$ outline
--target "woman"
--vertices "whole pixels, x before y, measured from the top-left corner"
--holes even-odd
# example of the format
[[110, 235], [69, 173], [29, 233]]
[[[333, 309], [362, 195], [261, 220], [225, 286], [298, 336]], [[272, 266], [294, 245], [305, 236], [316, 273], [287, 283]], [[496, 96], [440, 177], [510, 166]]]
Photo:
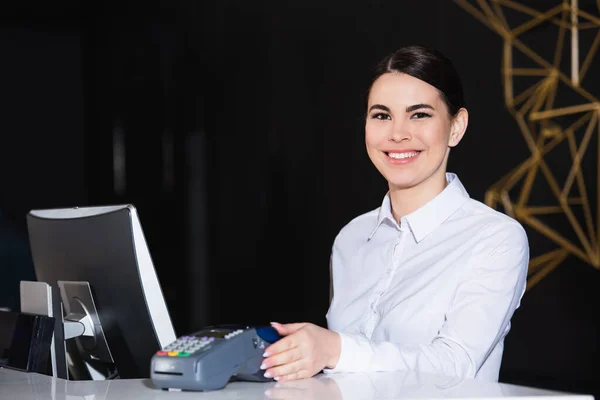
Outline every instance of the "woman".
[[412, 45], [399, 50], [383, 60], [378, 67], [369, 92], [365, 131], [367, 151], [372, 162], [389, 183], [389, 190], [380, 208], [359, 216], [343, 228], [334, 241], [331, 261], [334, 296], [327, 314], [329, 330], [310, 324], [272, 324], [284, 338], [267, 348], [263, 365], [265, 375], [281, 381], [309, 377], [323, 369], [327, 372], [390, 371], [416, 371], [497, 381], [503, 350], [503, 341], [510, 328], [510, 320], [524, 292], [529, 256], [527, 237], [521, 225], [512, 219], [470, 198], [457, 176], [446, 171], [450, 149], [459, 143], [467, 129], [468, 118], [459, 77], [450, 61], [437, 51]]

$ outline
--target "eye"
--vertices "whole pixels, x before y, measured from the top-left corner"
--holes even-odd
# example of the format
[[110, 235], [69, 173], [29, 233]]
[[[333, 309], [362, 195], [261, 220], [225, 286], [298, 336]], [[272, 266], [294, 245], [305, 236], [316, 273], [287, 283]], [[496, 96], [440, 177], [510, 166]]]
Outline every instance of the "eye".
[[431, 117], [431, 114], [426, 113], [422, 112], [417, 112], [411, 116], [411, 119], [420, 119], [427, 118]]
[[371, 119], [386, 120], [390, 120], [391, 118], [391, 116], [389, 114], [381, 112], [379, 112], [371, 115]]

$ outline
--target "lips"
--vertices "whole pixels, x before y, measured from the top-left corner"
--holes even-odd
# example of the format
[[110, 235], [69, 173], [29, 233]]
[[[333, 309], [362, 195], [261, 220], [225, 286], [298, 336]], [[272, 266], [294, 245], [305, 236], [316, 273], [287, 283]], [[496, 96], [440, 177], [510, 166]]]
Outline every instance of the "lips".
[[395, 150], [391, 150], [389, 151], [385, 151], [386, 157], [389, 162], [393, 164], [407, 164], [412, 162], [417, 159], [421, 152], [422, 151], [416, 150], [401, 150], [403, 151]]

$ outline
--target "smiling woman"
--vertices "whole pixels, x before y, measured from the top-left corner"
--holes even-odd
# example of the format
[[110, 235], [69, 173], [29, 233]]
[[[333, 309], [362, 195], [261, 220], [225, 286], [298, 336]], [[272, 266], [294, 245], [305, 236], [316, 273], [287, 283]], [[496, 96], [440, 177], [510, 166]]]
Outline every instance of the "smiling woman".
[[[401, 215], [407, 215], [443, 190], [446, 185], [445, 173], [450, 148], [457, 145], [464, 134], [468, 123], [468, 114], [465, 105], [458, 75], [448, 60], [439, 53], [419, 47], [413, 46], [400, 50], [384, 60], [377, 69], [368, 97], [368, 113], [365, 126], [367, 150], [372, 162], [389, 183], [394, 215], [398, 221]], [[437, 89], [433, 84], [441, 85]]]
[[468, 118], [459, 77], [450, 61], [437, 51], [418, 46], [399, 49], [380, 63], [369, 91], [365, 129], [366, 148], [372, 162], [388, 182], [389, 190], [379, 208], [355, 218], [341, 230], [334, 242], [331, 259], [333, 296], [327, 316], [329, 330], [307, 323], [273, 325], [284, 338], [266, 349], [263, 368], [267, 377], [285, 380], [309, 377], [324, 369], [327, 373], [370, 371], [416, 371], [497, 381], [503, 352], [504, 339], [510, 329], [510, 320], [524, 293], [529, 253], [527, 236], [519, 223], [471, 198], [457, 176], [446, 171], [450, 149], [459, 144], [467, 128]]

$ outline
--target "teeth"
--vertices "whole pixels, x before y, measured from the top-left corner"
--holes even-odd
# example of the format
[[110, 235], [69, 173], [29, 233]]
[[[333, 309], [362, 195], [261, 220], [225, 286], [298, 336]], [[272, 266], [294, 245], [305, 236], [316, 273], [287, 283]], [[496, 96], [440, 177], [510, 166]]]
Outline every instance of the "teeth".
[[388, 153], [388, 155], [390, 158], [397, 159], [403, 159], [410, 158], [415, 156], [420, 153], [416, 151], [415, 152], [405, 153]]

